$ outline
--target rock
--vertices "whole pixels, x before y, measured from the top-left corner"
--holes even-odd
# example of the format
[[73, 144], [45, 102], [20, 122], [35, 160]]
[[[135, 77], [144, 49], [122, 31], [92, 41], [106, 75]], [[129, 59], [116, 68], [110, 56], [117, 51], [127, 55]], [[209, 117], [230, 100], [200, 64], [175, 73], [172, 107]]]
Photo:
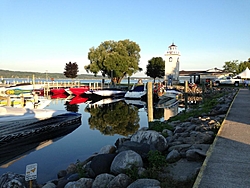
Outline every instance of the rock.
[[139, 179], [137, 180], [128, 186], [127, 188], [161, 188], [160, 186], [160, 182], [158, 180], [152, 179]]
[[178, 161], [181, 157], [181, 155], [177, 150], [173, 150], [167, 155], [166, 160], [166, 161], [170, 163]]
[[42, 188], [56, 188], [56, 185], [54, 183], [50, 182], [46, 183]]
[[73, 182], [71, 182], [67, 183], [64, 188], [92, 188], [92, 185], [94, 180], [89, 178], [82, 178], [77, 181]]
[[152, 149], [156, 149], [160, 151], [162, 151], [166, 150], [168, 146], [167, 141], [161, 134], [155, 131], [150, 130], [148, 131], [139, 131], [133, 135], [132, 134], [131, 141], [142, 143], [146, 143], [153, 147]]
[[59, 179], [66, 176], [67, 175], [67, 171], [66, 170], [62, 170], [58, 172], [57, 175], [58, 180]]
[[107, 187], [108, 188], [127, 188], [128, 185], [132, 183], [132, 179], [128, 176], [126, 174], [122, 174], [122, 173], [118, 175], [113, 179], [111, 180]]
[[72, 174], [77, 172], [77, 168], [75, 163], [74, 165], [73, 163], [69, 165], [66, 170], [67, 172], [67, 174]]
[[93, 171], [95, 176], [99, 175], [100, 174], [106, 173], [110, 173], [110, 167], [112, 162], [116, 155], [117, 154], [100, 154], [96, 156], [92, 159], [92, 160], [90, 164], [90, 167]]
[[110, 168], [112, 173], [116, 175], [118, 175], [120, 173], [124, 173], [124, 171], [132, 167], [133, 165], [137, 167], [143, 167], [143, 162], [141, 156], [137, 153], [131, 150], [127, 150], [129, 151], [123, 151], [118, 154], [114, 159], [112, 163]]
[[111, 145], [107, 145], [103, 147], [102, 147], [99, 152], [99, 154], [106, 154], [115, 153], [116, 149], [116, 147]]
[[174, 163], [168, 165], [165, 169], [166, 174], [162, 174], [160, 175], [163, 179], [164, 177], [168, 177], [172, 178], [175, 181], [180, 182], [184, 182], [191, 179], [196, 177], [203, 162], [201, 161], [198, 162], [194, 161], [188, 161], [187, 159], [183, 159], [183, 158], [178, 161]]
[[104, 173], [106, 174], [101, 174], [96, 177], [92, 185], [92, 188], [106, 188], [111, 181], [116, 177], [110, 174]]
[[[6, 188], [15, 187], [17, 188], [28, 187], [28, 182], [25, 181], [25, 176], [20, 174], [16, 174], [11, 172], [10, 172], [3, 174], [0, 178], [0, 187], [2, 188]], [[34, 186], [38, 186], [36, 182], [37, 181], [33, 181]]]
[[125, 141], [122, 145], [121, 144], [117, 150], [119, 152], [123, 151], [132, 150], [139, 154], [143, 159], [146, 159], [147, 156], [149, 151], [150, 151], [150, 145], [145, 143], [141, 143], [130, 141]]

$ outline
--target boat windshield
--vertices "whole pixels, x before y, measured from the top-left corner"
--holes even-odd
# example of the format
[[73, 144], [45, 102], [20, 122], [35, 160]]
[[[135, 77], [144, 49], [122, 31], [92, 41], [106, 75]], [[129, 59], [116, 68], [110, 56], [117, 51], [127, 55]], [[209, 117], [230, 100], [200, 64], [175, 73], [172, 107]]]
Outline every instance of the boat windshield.
[[137, 85], [139, 86], [135, 86], [133, 90], [134, 91], [141, 92], [139, 91], [144, 91], [144, 85]]

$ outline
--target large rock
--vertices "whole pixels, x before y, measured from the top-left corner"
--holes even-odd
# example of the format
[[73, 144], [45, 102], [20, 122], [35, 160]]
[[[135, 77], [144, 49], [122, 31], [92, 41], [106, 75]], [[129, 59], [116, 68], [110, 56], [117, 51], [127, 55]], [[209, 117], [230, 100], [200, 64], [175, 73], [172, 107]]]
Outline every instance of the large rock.
[[139, 179], [137, 180], [128, 186], [127, 188], [160, 188], [160, 182], [158, 180], [152, 179]]
[[150, 151], [150, 145], [145, 143], [141, 143], [129, 141], [125, 141], [122, 145], [121, 144], [117, 150], [119, 152], [125, 151], [128, 150], [132, 150], [139, 154], [143, 159], [146, 159], [149, 151]]
[[109, 183], [116, 177], [110, 174], [104, 173], [106, 174], [101, 174], [96, 177], [92, 185], [92, 188], [106, 188]]
[[73, 182], [71, 182], [67, 183], [64, 188], [92, 188], [92, 185], [94, 180], [89, 178], [82, 178], [77, 181]]
[[126, 150], [128, 151], [123, 151], [118, 154], [114, 159], [112, 163], [110, 168], [112, 173], [116, 175], [121, 174], [119, 173], [123, 173], [128, 169], [130, 169], [133, 165], [137, 167], [143, 167], [143, 162], [141, 156], [137, 153], [131, 150]]
[[92, 160], [90, 164], [90, 168], [93, 170], [94, 174], [94, 176], [96, 176], [100, 174], [106, 173], [110, 173], [110, 167], [113, 160], [116, 155], [117, 154], [100, 154], [96, 156], [92, 159]]
[[168, 147], [167, 140], [159, 133], [155, 131], [149, 130], [147, 131], [139, 131], [133, 135], [132, 134], [131, 141], [142, 143], [146, 143], [149, 144], [152, 148], [160, 151], [164, 151]]
[[118, 175], [113, 179], [111, 181], [108, 185], [107, 187], [110, 188], [127, 188], [128, 185], [132, 183], [132, 179], [128, 176], [125, 174], [120, 174]]

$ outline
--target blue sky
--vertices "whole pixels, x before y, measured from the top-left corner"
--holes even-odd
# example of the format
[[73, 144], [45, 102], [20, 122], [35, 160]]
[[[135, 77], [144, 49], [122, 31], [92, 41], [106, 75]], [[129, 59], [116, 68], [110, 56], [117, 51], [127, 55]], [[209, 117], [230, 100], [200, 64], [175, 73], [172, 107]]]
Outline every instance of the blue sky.
[[0, 69], [21, 71], [52, 72], [63, 72], [66, 62], [77, 62], [80, 74], [85, 73], [84, 66], [90, 63], [87, 57], [90, 47], [97, 47], [103, 42], [109, 40], [117, 41], [127, 39], [136, 42], [141, 48], [139, 64], [144, 71], [135, 75], [141, 75], [145, 74], [147, 62], [153, 57], [163, 57], [169, 46], [173, 42], [177, 45], [181, 54], [180, 61], [180, 70], [204, 70], [216, 67], [221, 69], [225, 62], [235, 60], [244, 61], [250, 58], [250, 0], [176, 0], [93, 0], [89, 1], [85, 0], [0, 0]]

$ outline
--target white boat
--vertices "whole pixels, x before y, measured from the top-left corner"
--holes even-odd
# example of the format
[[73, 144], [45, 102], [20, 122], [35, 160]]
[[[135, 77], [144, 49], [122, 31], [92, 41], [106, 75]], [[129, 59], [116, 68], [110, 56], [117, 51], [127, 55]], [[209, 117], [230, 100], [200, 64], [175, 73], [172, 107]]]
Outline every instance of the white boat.
[[[11, 107], [20, 108], [24, 107], [22, 108], [38, 109], [42, 109], [48, 106], [51, 102], [51, 100], [42, 98], [39, 98], [37, 102], [34, 101], [36, 100], [32, 97], [33, 98], [26, 98], [22, 99], [19, 97], [13, 97], [11, 98], [10, 99], [10, 105]], [[7, 106], [8, 104], [8, 103], [7, 99], [3, 99], [1, 100], [0, 101], [0, 106]]]
[[1, 87], [0, 90], [0, 96], [19, 96], [21, 94], [26, 95], [30, 95], [33, 91], [38, 90], [39, 90], [43, 89], [44, 85], [42, 84], [33, 84], [35, 85], [29, 84], [18, 84], [13, 86], [7, 87]]
[[8, 142], [9, 140], [14, 141], [12, 140], [33, 135], [35, 135], [43, 133], [47, 133], [52, 130], [59, 130], [63, 127], [69, 126], [75, 123], [81, 124], [81, 114], [77, 113], [69, 112], [65, 110], [38, 109], [21, 108], [5, 107], [0, 107], [0, 142]]
[[109, 104], [124, 100], [124, 98], [106, 98], [96, 101], [93, 100], [88, 102], [88, 107], [100, 106], [102, 105]]
[[130, 89], [132, 90], [127, 91], [124, 97], [126, 98], [124, 99], [141, 99], [147, 95], [147, 84], [145, 83], [143, 84], [134, 84], [132, 88]]
[[141, 108], [146, 108], [147, 107], [147, 103], [145, 101], [139, 100], [125, 99], [126, 104], [135, 106], [140, 109]]
[[103, 97], [120, 97], [124, 96], [127, 91], [123, 90], [124, 89], [114, 88], [103, 88], [105, 89], [95, 90], [90, 90], [85, 92], [85, 94], [92, 94]]

